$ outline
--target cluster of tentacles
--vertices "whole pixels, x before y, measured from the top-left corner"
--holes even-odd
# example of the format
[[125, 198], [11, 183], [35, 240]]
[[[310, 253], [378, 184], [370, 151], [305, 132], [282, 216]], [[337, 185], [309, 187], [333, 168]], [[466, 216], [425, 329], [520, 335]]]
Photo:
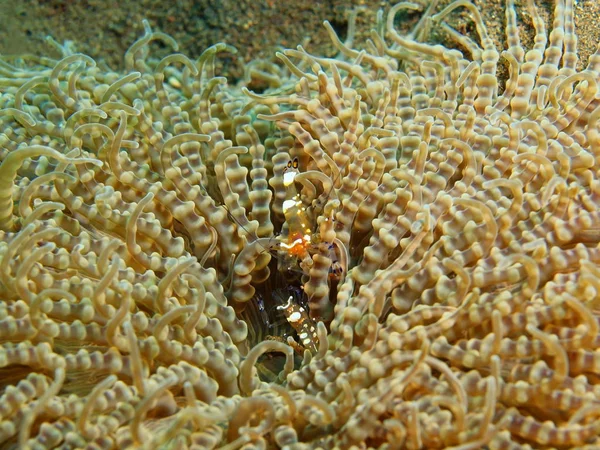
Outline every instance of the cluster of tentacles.
[[[214, 57], [232, 48], [218, 43], [193, 61], [178, 52], [157, 61], [151, 57], [154, 40], [178, 49], [170, 37], [150, 29], [125, 54], [125, 73], [100, 69], [90, 57], [68, 52], [58, 62], [44, 57], [0, 60], [0, 448], [289, 448], [458, 448], [597, 448], [600, 444], [600, 152], [598, 82], [600, 75], [600, 52], [593, 54], [584, 70], [578, 71], [572, 0], [557, 0], [550, 33], [531, 0], [526, 5], [535, 27], [534, 47], [525, 50], [520, 42], [513, 0], [506, 0], [507, 51], [497, 51], [475, 6], [461, 0], [440, 11], [427, 7], [417, 31], [402, 37], [394, 27], [395, 16], [403, 9], [426, 9], [404, 2], [393, 7], [361, 51], [347, 46], [326, 23], [339, 54], [335, 59], [315, 56], [300, 48], [278, 54], [282, 66], [259, 65], [266, 84], [276, 75], [277, 83], [259, 95], [214, 76]], [[458, 7], [465, 8], [475, 23], [478, 38], [461, 36], [443, 21]], [[437, 23], [465, 52], [422, 42]], [[502, 59], [510, 69], [505, 88], [500, 90], [496, 73]]]

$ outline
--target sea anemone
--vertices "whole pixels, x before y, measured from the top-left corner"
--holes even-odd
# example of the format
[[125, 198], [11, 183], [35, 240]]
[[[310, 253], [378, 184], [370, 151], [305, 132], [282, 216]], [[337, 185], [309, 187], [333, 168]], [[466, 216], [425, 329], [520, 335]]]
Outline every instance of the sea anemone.
[[[266, 90], [258, 93], [215, 76], [215, 57], [235, 50], [222, 43], [209, 48], [195, 61], [178, 52], [159, 60], [151, 58], [153, 40], [178, 49], [171, 37], [150, 28], [126, 51], [124, 72], [113, 72], [65, 46], [63, 58], [1, 59], [0, 63], [0, 448], [192, 448], [196, 449], [337, 448], [425, 449], [594, 448], [600, 447], [600, 136], [598, 132], [600, 51], [579, 71], [572, 0], [557, 0], [550, 34], [533, 1], [526, 2], [536, 31], [533, 46], [526, 50], [521, 46], [513, 0], [506, 0], [507, 51], [498, 52], [476, 7], [464, 0], [455, 1], [442, 11], [399, 2], [379, 22], [360, 51], [340, 41], [330, 24], [325, 24], [340, 55], [332, 59], [311, 54], [301, 47], [276, 54], [281, 64], [255, 63]], [[475, 36], [462, 36], [444, 22], [458, 8], [465, 8], [475, 24]], [[393, 25], [401, 9], [421, 10], [417, 31], [402, 36]], [[425, 42], [435, 24], [463, 51]], [[509, 69], [502, 87], [497, 75], [501, 65]]]

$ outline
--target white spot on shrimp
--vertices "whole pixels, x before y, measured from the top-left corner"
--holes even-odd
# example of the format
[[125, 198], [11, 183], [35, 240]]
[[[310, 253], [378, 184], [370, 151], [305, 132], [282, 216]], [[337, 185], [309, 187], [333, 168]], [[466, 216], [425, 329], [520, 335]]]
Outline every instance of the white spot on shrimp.
[[296, 202], [293, 200], [285, 200], [282, 205], [283, 211], [284, 213], [290, 209], [296, 206]]
[[283, 174], [283, 180], [284, 186], [288, 186], [292, 184], [294, 181], [296, 173], [292, 171], [288, 171]]
[[288, 318], [288, 321], [291, 322], [297, 322], [302, 318], [301, 313], [296, 311], [297, 312], [293, 312]]

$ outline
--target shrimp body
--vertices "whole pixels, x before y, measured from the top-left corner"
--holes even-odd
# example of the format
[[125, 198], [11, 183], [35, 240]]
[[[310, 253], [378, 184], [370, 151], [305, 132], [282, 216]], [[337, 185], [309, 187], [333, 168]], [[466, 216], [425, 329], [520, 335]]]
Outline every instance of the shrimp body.
[[277, 307], [277, 309], [283, 310], [288, 322], [295, 330], [304, 348], [308, 349], [313, 353], [317, 351], [317, 346], [318, 338], [315, 324], [311, 318], [310, 318], [307, 310], [295, 301], [293, 296], [289, 296], [286, 304]]
[[298, 173], [298, 161], [295, 159], [289, 162], [283, 176], [283, 183], [287, 192], [286, 199], [283, 203], [282, 207], [288, 230], [288, 235], [287, 242], [282, 242], [281, 246], [292, 256], [303, 259], [308, 255], [308, 250], [312, 243], [310, 223], [306, 208], [301, 200], [294, 183], [295, 177]]
[[[283, 175], [283, 183], [286, 189], [286, 199], [283, 203], [282, 207], [288, 231], [287, 238], [280, 242], [280, 246], [284, 251], [286, 260], [290, 262], [300, 260], [305, 261], [313, 253], [315, 253], [320, 240], [318, 234], [314, 236], [311, 227], [312, 223], [306, 208], [297, 191], [295, 185], [295, 178], [298, 173], [298, 161], [296, 157], [295, 159], [289, 161]], [[339, 260], [334, 242], [326, 243], [327, 249], [325, 252], [331, 261], [330, 274], [329, 279], [333, 281], [339, 281], [346, 269]]]

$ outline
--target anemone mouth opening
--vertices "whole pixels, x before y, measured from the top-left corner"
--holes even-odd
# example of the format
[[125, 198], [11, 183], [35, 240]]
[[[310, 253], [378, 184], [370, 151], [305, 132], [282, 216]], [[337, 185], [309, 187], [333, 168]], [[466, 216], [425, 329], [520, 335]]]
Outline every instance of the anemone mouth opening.
[[[267, 280], [254, 286], [255, 290], [254, 296], [247, 303], [240, 317], [248, 325], [248, 343], [250, 349], [266, 340], [272, 340], [287, 343], [289, 338], [296, 342], [300, 341], [299, 332], [294, 328], [286, 315], [283, 307], [290, 302], [308, 309], [308, 304], [302, 281], [303, 273], [297, 270], [282, 270], [280, 262], [274, 257], [269, 264], [270, 275]], [[266, 352], [259, 357], [256, 367], [260, 381], [282, 383], [286, 381], [281, 378], [287, 357], [278, 351]], [[295, 370], [301, 367], [302, 359], [302, 349], [299, 345], [295, 348], [294, 357], [294, 366]]]

